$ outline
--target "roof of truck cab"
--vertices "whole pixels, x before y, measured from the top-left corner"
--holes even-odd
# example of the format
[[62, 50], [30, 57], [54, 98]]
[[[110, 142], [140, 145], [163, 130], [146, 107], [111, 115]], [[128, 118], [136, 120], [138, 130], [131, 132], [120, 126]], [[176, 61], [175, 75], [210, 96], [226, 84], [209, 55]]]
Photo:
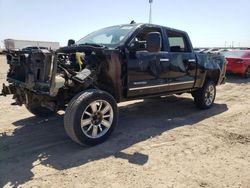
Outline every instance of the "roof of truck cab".
[[152, 27], [162, 27], [168, 29], [166, 30], [170, 30], [176, 32], [186, 33], [186, 32], [182, 30], [176, 29], [169, 27], [156, 24], [142, 23], [136, 23], [132, 24], [122, 24], [117, 26], [129, 26], [133, 25], [137, 27], [141, 27], [145, 26]]

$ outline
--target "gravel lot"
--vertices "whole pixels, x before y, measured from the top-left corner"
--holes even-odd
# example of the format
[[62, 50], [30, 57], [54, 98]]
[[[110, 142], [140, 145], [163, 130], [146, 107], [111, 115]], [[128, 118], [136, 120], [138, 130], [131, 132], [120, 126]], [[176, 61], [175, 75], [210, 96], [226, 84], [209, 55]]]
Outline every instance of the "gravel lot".
[[[243, 79], [238, 76], [229, 76], [226, 84], [218, 87], [216, 100], [213, 108], [205, 111], [198, 110], [194, 105], [191, 96], [187, 94], [179, 96], [174, 96], [161, 99], [151, 99], [131, 101], [119, 104], [120, 112], [120, 118], [119, 125], [109, 140], [102, 144], [94, 147], [80, 147], [68, 138], [63, 127], [63, 112], [56, 116], [48, 119], [37, 118], [28, 112], [25, 107], [11, 106], [11, 96], [0, 98], [0, 187], [165, 187], [217, 187], [250, 187], [250, 79]], [[8, 67], [4, 56], [0, 56], [0, 85], [4, 82]]]

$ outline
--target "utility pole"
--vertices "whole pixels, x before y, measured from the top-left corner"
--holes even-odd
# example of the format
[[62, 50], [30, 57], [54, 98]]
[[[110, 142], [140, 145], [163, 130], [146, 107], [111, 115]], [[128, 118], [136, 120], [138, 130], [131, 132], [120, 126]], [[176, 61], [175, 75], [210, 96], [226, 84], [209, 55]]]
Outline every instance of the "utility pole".
[[149, 14], [149, 22], [151, 25], [152, 21], [152, 6], [153, 0], [149, 0], [150, 7]]

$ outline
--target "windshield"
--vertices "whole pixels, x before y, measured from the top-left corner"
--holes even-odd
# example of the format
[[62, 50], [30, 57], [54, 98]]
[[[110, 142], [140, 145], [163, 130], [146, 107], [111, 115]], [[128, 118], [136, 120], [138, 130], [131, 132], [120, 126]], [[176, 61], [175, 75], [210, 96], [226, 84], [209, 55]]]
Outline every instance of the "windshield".
[[107, 46], [115, 46], [125, 39], [134, 29], [136, 27], [133, 25], [126, 25], [124, 26], [114, 26], [98, 30], [98, 31], [93, 32], [76, 42], [77, 45], [86, 44], [97, 44]]
[[226, 57], [236, 57], [237, 58], [242, 57], [247, 53], [244, 51], [226, 51], [228, 52], [224, 52], [223, 55]]

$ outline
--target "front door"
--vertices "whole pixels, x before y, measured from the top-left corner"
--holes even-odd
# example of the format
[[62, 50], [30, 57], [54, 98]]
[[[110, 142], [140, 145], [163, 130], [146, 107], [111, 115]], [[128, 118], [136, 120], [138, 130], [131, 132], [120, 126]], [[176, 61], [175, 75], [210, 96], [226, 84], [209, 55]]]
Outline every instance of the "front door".
[[[147, 52], [145, 46], [141, 47], [134, 52], [128, 52], [127, 67], [128, 78], [127, 81], [127, 93], [128, 97], [142, 96], [155, 94], [167, 91], [167, 80], [161, 76], [164, 71], [164, 68], [165, 67], [168, 67], [169, 62], [168, 53], [163, 51], [165, 45], [162, 45], [162, 50], [159, 52]], [[146, 35], [151, 32], [160, 32], [162, 36], [162, 31], [160, 27], [159, 28], [155, 27], [149, 27], [144, 28], [135, 36], [134, 41], [141, 41], [141, 42], [145, 41]], [[165, 65], [164, 67], [161, 65]]]
[[141, 96], [151, 94], [155, 94], [165, 92], [167, 91], [168, 81], [162, 76], [169, 66], [169, 60], [168, 53], [164, 52], [150, 53], [146, 51], [139, 51], [135, 53], [135, 57], [128, 60], [128, 96]]

